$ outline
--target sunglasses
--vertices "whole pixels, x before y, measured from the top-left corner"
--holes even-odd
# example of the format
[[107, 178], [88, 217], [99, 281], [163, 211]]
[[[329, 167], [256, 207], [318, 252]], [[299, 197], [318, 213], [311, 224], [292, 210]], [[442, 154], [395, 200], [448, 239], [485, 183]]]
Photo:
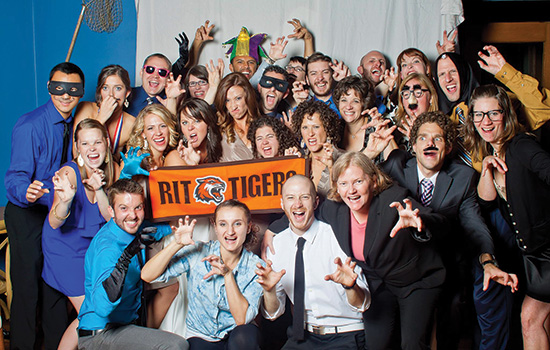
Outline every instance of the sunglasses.
[[166, 77], [170, 72], [169, 70], [152, 66], [146, 65], [148, 66], [144, 66], [145, 72], [148, 74], [153, 74], [157, 69], [159, 77]]

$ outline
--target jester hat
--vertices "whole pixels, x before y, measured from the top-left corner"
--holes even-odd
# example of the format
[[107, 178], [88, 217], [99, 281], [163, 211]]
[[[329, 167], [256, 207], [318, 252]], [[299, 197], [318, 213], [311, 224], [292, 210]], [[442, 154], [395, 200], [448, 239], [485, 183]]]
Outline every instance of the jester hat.
[[264, 49], [260, 45], [262, 41], [266, 38], [267, 34], [263, 33], [259, 33], [252, 36], [251, 37], [248, 30], [246, 27], [242, 27], [240, 32], [238, 36], [230, 39], [222, 44], [225, 48], [226, 45], [232, 45], [226, 53], [229, 57], [230, 62], [237, 56], [249, 56], [255, 59], [258, 65], [260, 61], [260, 57], [269, 58]]

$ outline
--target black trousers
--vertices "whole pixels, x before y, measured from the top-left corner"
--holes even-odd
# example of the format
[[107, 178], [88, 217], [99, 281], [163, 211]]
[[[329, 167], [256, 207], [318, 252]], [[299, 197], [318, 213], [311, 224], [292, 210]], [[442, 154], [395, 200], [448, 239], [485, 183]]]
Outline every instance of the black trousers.
[[391, 348], [392, 338], [392, 334], [399, 321], [401, 332], [401, 349], [429, 349], [429, 345], [427, 337], [436, 303], [441, 290], [440, 288], [426, 289], [417, 289], [404, 298], [397, 297], [384, 286], [382, 286], [372, 294], [372, 300], [370, 308], [363, 313], [365, 326], [365, 333], [366, 349], [371, 350], [379, 350]]
[[5, 212], [5, 219], [10, 245], [11, 269], [11, 277], [13, 289], [13, 297], [11, 309], [11, 341], [10, 339], [11, 349], [33, 349], [36, 340], [37, 326], [37, 314], [42, 316], [42, 327], [44, 335], [44, 345], [46, 349], [56, 349], [63, 334], [68, 324], [68, 320], [66, 299], [63, 294], [45, 284], [41, 277], [43, 258], [41, 246], [42, 227], [49, 211], [45, 206], [38, 205], [28, 208], [22, 208], [8, 202]]

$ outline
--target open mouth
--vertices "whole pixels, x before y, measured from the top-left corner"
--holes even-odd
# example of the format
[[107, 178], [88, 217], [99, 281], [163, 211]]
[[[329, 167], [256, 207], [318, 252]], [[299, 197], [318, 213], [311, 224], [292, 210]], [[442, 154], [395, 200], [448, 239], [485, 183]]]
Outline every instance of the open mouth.
[[451, 84], [453, 85], [448, 85], [446, 86], [446, 90], [451, 94], [455, 93], [457, 90], [457, 85], [455, 84]]
[[195, 133], [193, 133], [189, 135], [188, 140], [191, 144], [197, 143], [198, 139], [198, 135]]
[[418, 104], [409, 104], [408, 108], [411, 110], [413, 110], [413, 111], [417, 109], [418, 108]]
[[310, 146], [314, 146], [317, 145], [318, 142], [316, 138], [308, 138], [307, 141]]
[[205, 96], [205, 92], [201, 90], [197, 91], [194, 92], [195, 98], [203, 98]]
[[165, 142], [166, 138], [164, 137], [156, 137], [158, 138], [153, 138], [153, 142], [157, 145], [163, 145]]
[[89, 154], [87, 157], [89, 160], [93, 162], [98, 160], [99, 158], [99, 154]]
[[266, 105], [274, 105], [276, 101], [276, 96], [272, 94], [267, 94], [266, 99]]
[[264, 156], [272, 156], [273, 154], [273, 150], [271, 146], [264, 146], [262, 149]]
[[296, 210], [291, 212], [294, 218], [297, 222], [303, 222], [305, 219], [305, 210]]
[[352, 195], [347, 197], [349, 202], [351, 203], [349, 204], [353, 204], [359, 202], [359, 201], [361, 198], [361, 196], [359, 195]]

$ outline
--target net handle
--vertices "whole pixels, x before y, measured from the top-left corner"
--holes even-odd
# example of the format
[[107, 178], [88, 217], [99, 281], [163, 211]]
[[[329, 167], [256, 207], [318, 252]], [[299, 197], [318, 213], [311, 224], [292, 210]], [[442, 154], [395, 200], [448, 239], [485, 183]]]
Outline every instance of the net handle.
[[86, 5], [83, 1], [82, 5], [82, 9], [75, 29], [72, 39], [65, 62], [69, 62], [78, 35], [86, 8]]

